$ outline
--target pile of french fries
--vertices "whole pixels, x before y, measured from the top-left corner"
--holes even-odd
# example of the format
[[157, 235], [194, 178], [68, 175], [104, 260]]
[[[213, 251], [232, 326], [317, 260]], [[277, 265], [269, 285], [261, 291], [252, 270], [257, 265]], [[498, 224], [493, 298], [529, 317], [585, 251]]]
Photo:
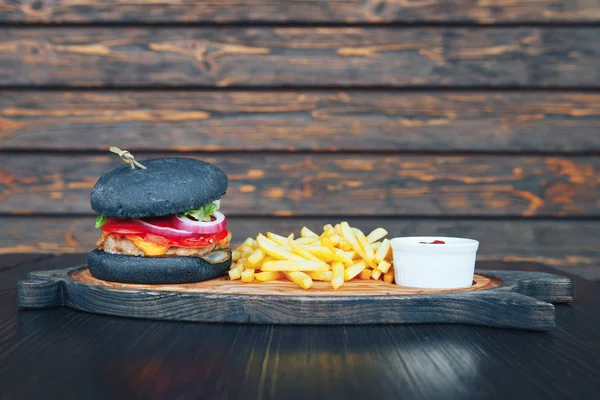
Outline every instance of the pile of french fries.
[[361, 230], [350, 226], [346, 221], [333, 226], [329, 223], [323, 227], [323, 233], [319, 235], [306, 227], [302, 228], [299, 238], [295, 239], [293, 233], [286, 237], [270, 232], [265, 235], [259, 233], [256, 239], [248, 238], [232, 252], [232, 265], [228, 273], [231, 280], [239, 279], [243, 282], [258, 281], [262, 282], [285, 279], [295, 283], [304, 289], [312, 287], [314, 281], [328, 281], [335, 290], [341, 288], [344, 283], [356, 278], [366, 280], [371, 279], [394, 283], [394, 271], [392, 267], [392, 253], [389, 239], [385, 238], [388, 233], [384, 228], [377, 228], [365, 236]]

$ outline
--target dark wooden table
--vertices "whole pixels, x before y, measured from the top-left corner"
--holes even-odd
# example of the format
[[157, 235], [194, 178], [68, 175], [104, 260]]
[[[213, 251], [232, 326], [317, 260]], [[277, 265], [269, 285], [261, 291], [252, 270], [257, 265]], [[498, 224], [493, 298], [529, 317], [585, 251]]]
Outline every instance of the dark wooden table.
[[[54, 398], [59, 399], [155, 398], [178, 399], [332, 399], [349, 397], [385, 399], [402, 398], [462, 399], [477, 398], [596, 398], [600, 384], [600, 285], [573, 276], [576, 300], [570, 305], [557, 305], [556, 310], [556, 329], [544, 333], [457, 325], [335, 326], [329, 327], [234, 325], [162, 322], [93, 315], [64, 308], [20, 312], [16, 306], [16, 283], [30, 271], [79, 265], [84, 259], [82, 254], [57, 256], [29, 254], [0, 256], [0, 399]], [[479, 263], [478, 269], [515, 269], [557, 272], [538, 264]]]

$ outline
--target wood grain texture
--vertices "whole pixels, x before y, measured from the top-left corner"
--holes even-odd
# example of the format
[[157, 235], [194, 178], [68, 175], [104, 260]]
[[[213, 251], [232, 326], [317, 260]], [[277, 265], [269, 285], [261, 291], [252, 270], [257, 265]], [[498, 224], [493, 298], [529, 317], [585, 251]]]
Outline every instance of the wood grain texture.
[[[487, 277], [494, 277], [504, 282], [493, 289], [500, 292], [513, 292], [518, 293], [543, 301], [554, 303], [569, 303], [573, 301], [573, 283], [570, 278], [555, 274], [539, 272], [527, 272], [521, 271], [517, 272], [511, 271], [477, 271]], [[482, 290], [487, 290], [487, 288], [483, 288]]]
[[[86, 272], [72, 267], [59, 270], [33, 272], [27, 275], [27, 279], [18, 282], [18, 303], [21, 308], [45, 308], [63, 306], [93, 313], [148, 319], [203, 322], [248, 323], [252, 324], [335, 325], [451, 323], [534, 330], [551, 330], [554, 326], [554, 305], [520, 294], [519, 289], [529, 287], [520, 285], [520, 276], [528, 282], [537, 280], [534, 272], [510, 272], [497, 287], [486, 287], [467, 291], [435, 292], [408, 294], [391, 289], [385, 294], [375, 289], [372, 295], [358, 291], [341, 290], [328, 297], [319, 292], [309, 296], [304, 292], [286, 295], [281, 295], [281, 288], [267, 283], [262, 286], [262, 292], [249, 295], [230, 292], [226, 287], [205, 289], [206, 284], [195, 284], [193, 290], [182, 289], [181, 285], [169, 290], [160, 285], [148, 288], [138, 288], [139, 285], [109, 285], [85, 279]], [[567, 284], [572, 289], [572, 284], [568, 278], [544, 274], [543, 282], [556, 278], [557, 285]], [[236, 287], [240, 283], [228, 282]]]
[[11, 90], [0, 92], [0, 149], [22, 150], [104, 150], [109, 142], [130, 150], [233, 151], [256, 150], [290, 151], [392, 151], [396, 150], [429, 151], [536, 151], [586, 152], [600, 151], [600, 95], [592, 93], [552, 92], [468, 92], [320, 91], [234, 92], [178, 91], [150, 91], [82, 92], [74, 91], [24, 92]]
[[600, 54], [600, 28], [437, 28], [224, 28], [111, 28], [70, 29], [66, 28], [30, 29], [3, 28], [0, 38], [0, 85], [60, 85], [89, 87], [108, 86], [184, 86], [195, 85], [224, 87], [233, 86], [310, 86], [337, 85], [360, 86], [382, 85], [398, 87], [424, 86], [470, 86], [577, 87], [586, 86], [597, 87], [600, 76], [597, 61]]
[[[389, 232], [389, 237], [433, 235], [467, 237], [479, 240], [478, 261], [499, 260], [515, 262], [538, 261], [569, 272], [573, 267], [578, 274], [583, 270], [587, 278], [600, 280], [600, 250], [597, 245], [597, 239], [600, 235], [600, 225], [597, 220], [555, 221], [520, 220], [411, 220], [396, 218], [345, 218], [350, 224], [368, 232], [377, 227], [385, 227]], [[90, 252], [101, 234], [94, 227], [94, 218], [90, 217], [0, 217], [0, 253], [38, 252], [50, 253]], [[255, 237], [260, 231], [264, 234], [269, 231], [282, 234], [298, 233], [304, 225], [315, 231], [327, 223], [337, 223], [343, 219], [339, 217], [307, 218], [252, 218], [230, 217], [228, 225], [233, 234], [232, 244], [238, 245], [247, 237]]]
[[[600, 215], [600, 187], [599, 183], [600, 157], [544, 157], [488, 155], [464, 156], [349, 154], [205, 154], [185, 153], [186, 157], [195, 157], [215, 164], [229, 176], [229, 187], [223, 199], [223, 210], [230, 215], [365, 215], [429, 215], [596, 216]], [[58, 213], [63, 212], [92, 213], [89, 202], [90, 191], [97, 179], [111, 168], [123, 162], [107, 151], [105, 155], [82, 155], [6, 154], [2, 156], [3, 162], [0, 186], [0, 213]], [[147, 156], [137, 152], [136, 159], [153, 158], [169, 154]]]
[[18, 268], [26, 264], [34, 262], [40, 262], [53, 256], [51, 254], [33, 253], [12, 253], [0, 258], [0, 271]]
[[[350, 296], [361, 297], [397, 295], [413, 295], [443, 293], [452, 293], [491, 289], [502, 285], [503, 281], [499, 277], [474, 274], [473, 285], [467, 288], [455, 289], [428, 289], [404, 287], [378, 280], [363, 280], [356, 278], [346, 283], [337, 290], [333, 290], [330, 282], [324, 282], [314, 281], [310, 290], [306, 290], [287, 280], [280, 280], [265, 282], [254, 281], [250, 283], [245, 283], [238, 280], [233, 281], [226, 277], [218, 278], [196, 283], [176, 284], [131, 284], [107, 281], [94, 277], [88, 268], [81, 268], [67, 272], [69, 276], [73, 281], [96, 286], [102, 286], [109, 289], [148, 291], [161, 291], [183, 293], [197, 293], [206, 295], [215, 294], [237, 295], [326, 297]], [[35, 280], [34, 276], [27, 279]]]
[[[127, 284], [96, 279], [86, 267], [67, 272], [72, 281], [121, 290], [158, 291], [185, 293], [201, 293], [205, 295], [217, 294], [238, 295], [328, 297], [346, 297], [350, 296], [363, 298], [375, 296], [406, 295], [427, 295], [445, 293], [459, 293], [494, 289], [498, 291], [519, 293], [540, 300], [553, 303], [567, 303], [573, 301], [573, 284], [569, 278], [541, 272], [485, 271], [476, 271], [473, 277], [473, 285], [467, 288], [453, 289], [428, 289], [398, 286], [381, 281], [353, 279], [337, 290], [333, 290], [328, 282], [322, 282], [314, 281], [310, 290], [305, 290], [286, 280], [263, 282], [244, 283], [238, 280], [232, 281], [225, 277], [197, 283], [187, 284], [160, 284], [156, 285], [140, 284]], [[27, 278], [34, 280], [38, 277], [42, 280], [47, 280], [46, 272], [42, 271], [41, 275], [35, 273]]]
[[25, 280], [19, 282], [19, 293], [26, 294], [19, 296], [19, 306], [25, 308], [35, 308], [54, 307], [61, 306], [63, 302], [63, 288], [54, 281], [48, 280], [44, 281], [40, 280]]
[[600, 20], [600, 6], [596, 0], [569, 0], [518, 2], [512, 1], [479, 1], [475, 6], [471, 0], [398, 1], [394, 0], [341, 0], [333, 2], [326, 0], [287, 0], [257, 1], [233, 0], [225, 2], [216, 0], [200, 1], [189, 0], [154, 2], [122, 0], [111, 1], [101, 0], [80, 0], [76, 2], [41, 0], [1, 0], [0, 5], [0, 22], [34, 23], [131, 22], [214, 22], [218, 23], [251, 22], [283, 22], [306, 23], [312, 22], [365, 23], [392, 22], [470, 22], [490, 24], [500, 22], [572, 22], [583, 21], [590, 22]]
[[[544, 333], [447, 324], [327, 327], [179, 323], [100, 316], [61, 308], [42, 310], [19, 311], [15, 305], [18, 283], [28, 272], [81, 263], [85, 257], [79, 254], [60, 256], [49, 262], [28, 264], [19, 269], [0, 272], [0, 382], [5, 398], [38, 399], [51, 393], [65, 399], [84, 398], [93, 392], [98, 398], [187, 398], [198, 393], [209, 399], [255, 398], [299, 400], [324, 398], [331, 399], [365, 398], [456, 399], [499, 398], [594, 398], [599, 384], [598, 365], [600, 346], [598, 335], [600, 298], [597, 284], [575, 277], [576, 298], [571, 305], [556, 305], [556, 328]], [[484, 263], [486, 269], [550, 271], [537, 263]]]

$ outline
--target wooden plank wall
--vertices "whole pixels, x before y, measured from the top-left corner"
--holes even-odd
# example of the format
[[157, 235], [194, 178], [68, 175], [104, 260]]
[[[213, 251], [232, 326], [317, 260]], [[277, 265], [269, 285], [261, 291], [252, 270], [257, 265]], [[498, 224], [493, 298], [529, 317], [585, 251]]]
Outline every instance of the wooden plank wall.
[[236, 242], [265, 230], [288, 232], [305, 225], [318, 230], [324, 223], [346, 220], [366, 230], [383, 225], [394, 235], [433, 234], [467, 236], [481, 240], [480, 259], [537, 260], [594, 279], [600, 279], [600, 0], [508, 1], [437, 0], [425, 1], [360, 0], [186, 1], [175, 2], [0, 0], [0, 253], [89, 251], [97, 237], [88, 195], [98, 176], [121, 161], [106, 151], [109, 144], [128, 149], [140, 159], [168, 154], [185, 154], [217, 163], [230, 176], [230, 188], [223, 202]]

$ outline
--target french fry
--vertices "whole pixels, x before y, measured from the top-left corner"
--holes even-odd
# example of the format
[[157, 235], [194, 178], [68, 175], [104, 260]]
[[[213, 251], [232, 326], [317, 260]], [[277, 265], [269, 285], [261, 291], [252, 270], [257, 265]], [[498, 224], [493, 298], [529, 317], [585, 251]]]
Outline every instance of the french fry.
[[339, 244], [341, 240], [343, 240], [340, 235], [335, 234], [333, 235], [328, 237], [329, 240], [334, 246]]
[[310, 236], [308, 237], [302, 237], [294, 240], [295, 243], [298, 244], [308, 245], [311, 244], [318, 242], [320, 239], [320, 237], [316, 236]]
[[245, 252], [237, 251], [239, 252], [239, 256], [236, 262], [239, 262], [240, 260], [244, 260], [252, 253], [250, 252]]
[[229, 278], [232, 280], [236, 280], [241, 278], [241, 272], [239, 268], [233, 268], [228, 271]]
[[371, 278], [375, 280], [379, 280], [382, 275], [383, 275], [382, 272], [377, 269], [373, 269], [371, 274]]
[[380, 246], [375, 254], [375, 261], [379, 263], [380, 262], [385, 259], [388, 253], [389, 251], [390, 253], [391, 244], [390, 240], [386, 238], [382, 241]]
[[283, 248], [277, 246], [276, 243], [270, 240], [260, 233], [257, 237], [257, 243], [260, 249], [273, 258], [284, 260], [304, 260], [303, 258], [296, 254]]
[[232, 262], [235, 262], [239, 260], [241, 256], [241, 251], [237, 250], [233, 250], [232, 253], [231, 258]]
[[337, 260], [342, 262], [345, 264], [353, 264], [355, 254], [357, 254], [353, 251], [347, 252], [342, 251], [342, 250], [335, 248], [335, 252], [337, 255]]
[[361, 271], [365, 269], [367, 265], [366, 261], [363, 260], [356, 263], [345, 269], [344, 274], [344, 281], [348, 281], [352, 279], [361, 273]]
[[249, 266], [254, 266], [258, 264], [264, 257], [264, 252], [259, 248], [258, 248], [252, 252], [248, 257], [246, 266], [251, 265]]
[[242, 272], [241, 273], [241, 278], [242, 282], [246, 282], [248, 283], [253, 281], [254, 279], [254, 270], [252, 269], [247, 269]]
[[345, 240], [350, 243], [353, 250], [363, 258], [365, 258], [365, 254], [356, 237], [354, 232], [347, 222], [343, 222], [340, 224], [341, 228], [342, 234]]
[[382, 244], [382, 242], [375, 242], [370, 244], [371, 248], [376, 252], [380, 247]]
[[333, 229], [333, 226], [331, 224], [327, 224], [323, 226], [323, 232], [325, 232], [330, 229]]
[[248, 253], [252, 253], [254, 250], [254, 248], [246, 245], [245, 245], [240, 248], [240, 252], [241, 254]]
[[246, 246], [252, 248], [256, 247], [256, 243], [255, 240], [249, 237], [242, 243], [241, 247]]
[[285, 272], [284, 275], [290, 280], [298, 285], [302, 288], [304, 289], [308, 289], [313, 286], [313, 282], [310, 276], [303, 272], [298, 271], [294, 271], [292, 272]]
[[334, 262], [332, 266], [332, 277], [331, 282], [333, 289], [337, 289], [343, 285], [344, 283], [344, 265], [340, 262]]
[[357, 254], [354, 250], [344, 251], [338, 248], [336, 248], [336, 252], [340, 254], [344, 253], [347, 257], [349, 257], [354, 260], [357, 255]]
[[306, 227], [303, 227], [300, 233], [301, 237], [314, 237], [314, 236], [318, 237], [320, 235], [318, 235]]
[[332, 271], [311, 271], [305, 273], [310, 276], [313, 280], [320, 281], [331, 281], [332, 279]]
[[297, 271], [329, 271], [329, 266], [325, 262], [321, 261], [301, 260], [287, 260], [283, 261], [279, 260], [280, 261], [275, 261], [264, 263], [261, 268], [262, 271], [280, 271], [284, 272]]
[[325, 230], [324, 228], [324, 232], [322, 236], [331, 236], [335, 235], [335, 231], [333, 227], [330, 224], [329, 227]]
[[385, 274], [386, 273], [390, 270], [391, 264], [391, 263], [385, 260], [382, 260], [379, 264], [377, 268], [377, 270], [378, 270]]
[[372, 272], [372, 270], [370, 269], [364, 269], [358, 274], [359, 278], [363, 280], [367, 280], [370, 279]]
[[283, 273], [278, 271], [267, 271], [265, 272], [257, 272], [254, 274], [254, 278], [259, 281], [264, 282], [276, 280], [283, 279], [284, 277]]
[[364, 258], [367, 263], [371, 265], [374, 263], [375, 257], [374, 252], [370, 245], [367, 241], [362, 231], [359, 230], [355, 228], [353, 228], [354, 230], [355, 236], [363, 250], [364, 254]]
[[366, 238], [367, 242], [369, 243], [373, 243], [385, 237], [388, 233], [385, 229], [381, 228], [375, 228]]
[[336, 224], [334, 227], [334, 230], [337, 235], [342, 236], [342, 233], [340, 228], [340, 224]]
[[331, 252], [331, 250], [324, 246], [316, 245], [305, 245], [301, 247], [301, 248], [309, 252], [315, 256], [320, 260], [326, 262], [330, 262], [336, 260], [336, 255]]
[[[345, 254], [344, 252], [338, 253], [338, 251], [329, 239], [330, 238], [322, 238], [321, 241], [322, 245], [327, 248], [333, 257], [332, 261], [339, 261], [343, 263], [351, 264], [352, 263], [352, 259]], [[326, 255], [327, 259], [330, 255]]]
[[342, 238], [338, 244], [337, 243], [338, 248], [339, 248], [344, 251], [352, 251], [353, 249], [352, 245], [346, 240]]
[[393, 252], [390, 247], [390, 249], [387, 253], [386, 258], [385, 256], [385, 260], [392, 262], [393, 258]]
[[393, 283], [394, 279], [394, 270], [392, 269], [391, 268], [388, 272], [383, 275], [383, 278], [384, 282], [389, 283]]
[[308, 251], [303, 248], [299, 245], [295, 243], [292, 239], [288, 239], [288, 242], [293, 252], [298, 255], [307, 260], [320, 261], [319, 258], [312, 254]]
[[288, 243], [288, 239], [285, 237], [271, 232], [267, 232], [267, 237], [278, 245], [283, 246], [287, 245]]

